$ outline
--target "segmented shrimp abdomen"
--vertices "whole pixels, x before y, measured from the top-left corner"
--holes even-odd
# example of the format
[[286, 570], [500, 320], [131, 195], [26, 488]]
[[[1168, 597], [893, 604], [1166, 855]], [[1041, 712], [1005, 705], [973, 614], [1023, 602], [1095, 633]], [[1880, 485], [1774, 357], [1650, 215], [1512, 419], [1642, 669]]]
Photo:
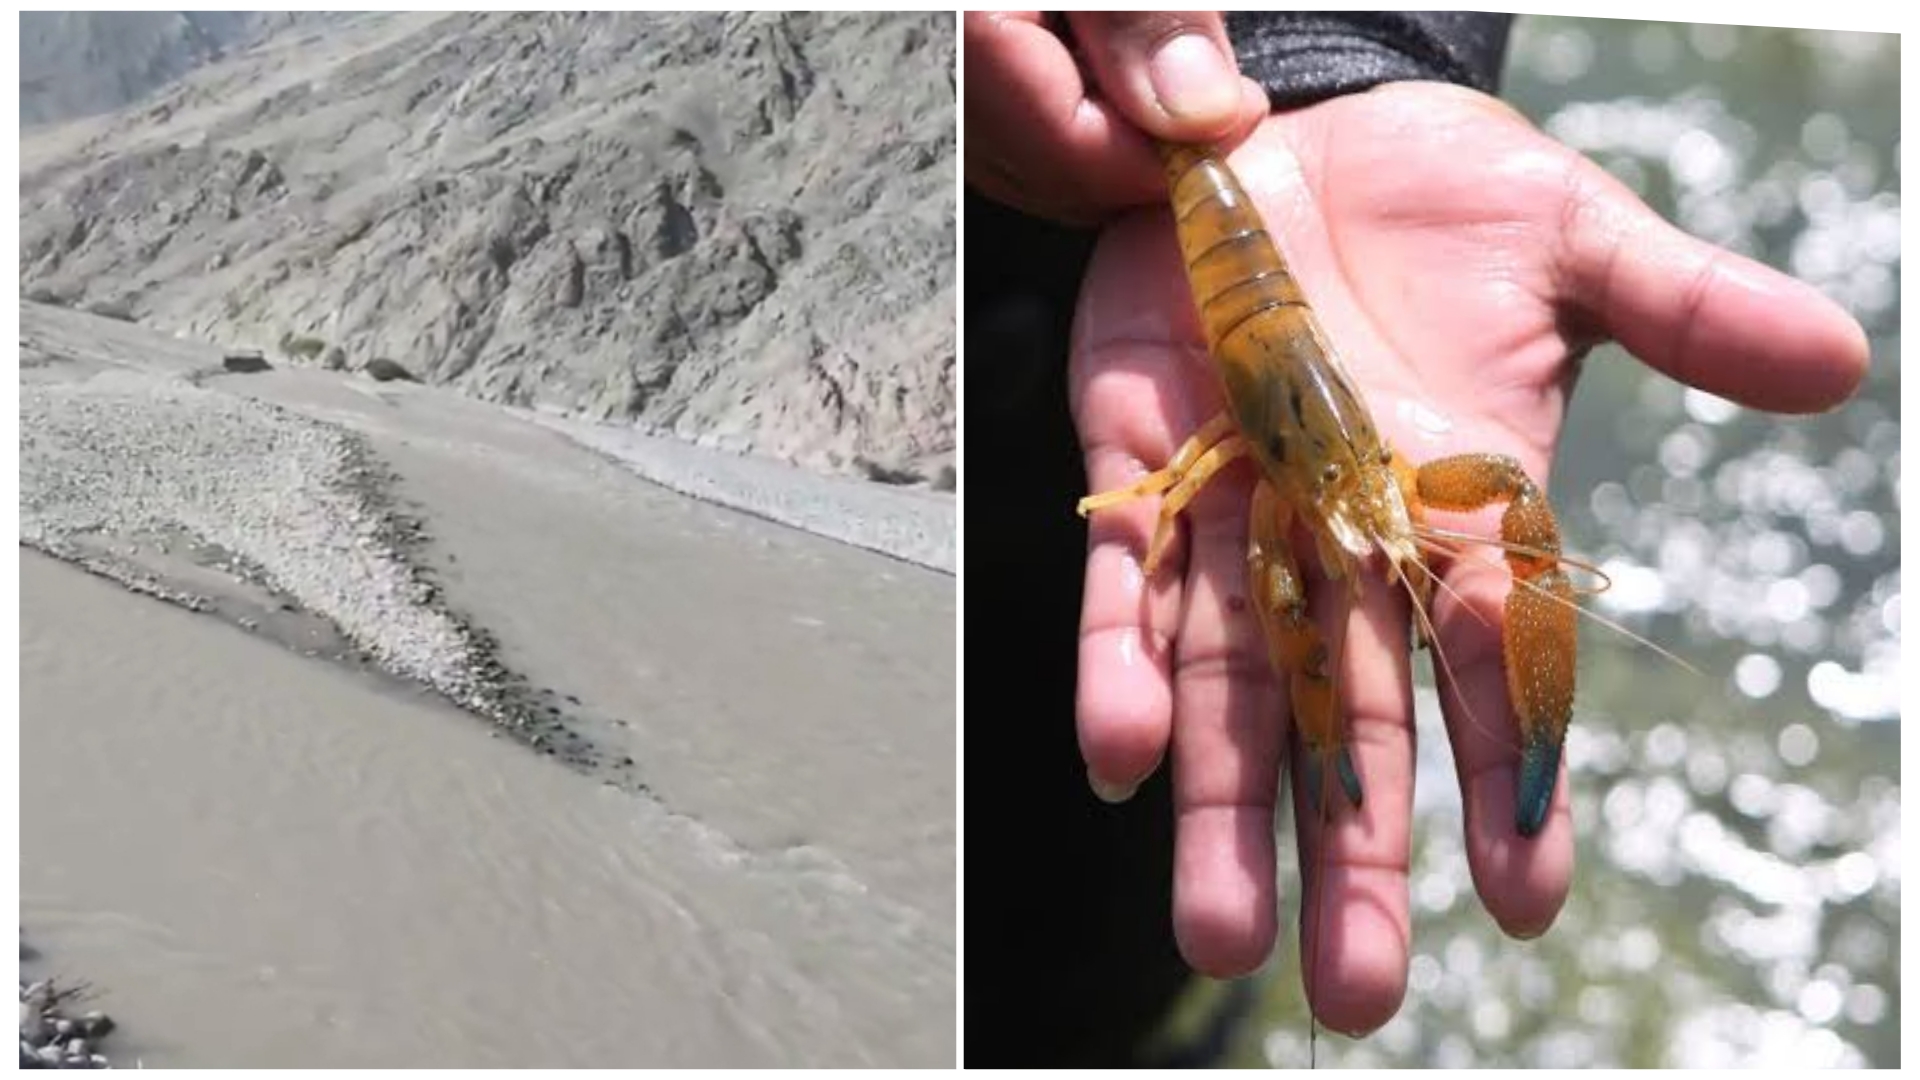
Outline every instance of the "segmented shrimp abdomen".
[[1197, 309], [1211, 350], [1217, 356], [1228, 355], [1227, 342], [1267, 312], [1283, 312], [1281, 332], [1311, 345], [1313, 333], [1306, 325], [1307, 309], [1303, 295], [1246, 191], [1216, 152], [1207, 147], [1163, 146], [1162, 150], [1182, 254]]

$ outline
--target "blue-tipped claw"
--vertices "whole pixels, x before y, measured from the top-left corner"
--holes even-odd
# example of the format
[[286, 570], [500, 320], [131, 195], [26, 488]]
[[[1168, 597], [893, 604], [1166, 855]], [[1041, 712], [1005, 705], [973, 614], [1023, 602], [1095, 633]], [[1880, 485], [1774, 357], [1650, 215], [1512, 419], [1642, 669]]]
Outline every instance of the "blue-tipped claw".
[[1539, 833], [1543, 827], [1551, 805], [1558, 775], [1562, 749], [1561, 743], [1548, 736], [1542, 735], [1528, 740], [1523, 749], [1517, 783], [1516, 826], [1521, 836], [1531, 838]]
[[[1343, 790], [1350, 804], [1356, 809], [1362, 806], [1362, 788], [1348, 749], [1344, 745], [1333, 752], [1333, 764]], [[1311, 752], [1308, 766], [1305, 771], [1305, 779], [1310, 803], [1317, 807], [1322, 806], [1323, 779], [1326, 763], [1324, 753]]]
[[1337, 750], [1336, 765], [1344, 791], [1351, 805], [1357, 809], [1361, 807], [1363, 802], [1361, 785], [1347, 747], [1343, 746]]

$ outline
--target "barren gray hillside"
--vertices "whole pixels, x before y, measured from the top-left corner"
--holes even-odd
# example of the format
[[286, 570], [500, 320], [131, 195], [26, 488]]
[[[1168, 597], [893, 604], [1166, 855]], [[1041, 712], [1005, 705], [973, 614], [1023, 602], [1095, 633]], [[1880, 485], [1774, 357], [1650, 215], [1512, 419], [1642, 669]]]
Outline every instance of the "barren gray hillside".
[[548, 408], [792, 460], [817, 470], [931, 479], [954, 461], [954, 19], [942, 14], [363, 14], [287, 24], [113, 113], [23, 131], [20, 265], [25, 296], [108, 313], [232, 348], [259, 347], [275, 362], [359, 367], [377, 357], [486, 400]]
[[109, 111], [127, 104], [195, 68], [214, 61], [296, 21], [320, 21], [341, 17], [324, 13], [266, 12], [24, 12], [20, 13], [22, 52], [20, 119], [23, 127]]

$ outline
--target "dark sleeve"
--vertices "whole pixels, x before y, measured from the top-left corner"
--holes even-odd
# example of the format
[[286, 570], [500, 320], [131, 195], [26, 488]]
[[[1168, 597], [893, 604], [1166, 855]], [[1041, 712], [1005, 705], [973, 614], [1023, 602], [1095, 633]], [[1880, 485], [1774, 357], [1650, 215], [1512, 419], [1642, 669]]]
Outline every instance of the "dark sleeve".
[[1227, 14], [1227, 30], [1244, 73], [1266, 88], [1271, 106], [1277, 109], [1301, 106], [1393, 81], [1445, 81], [1496, 94], [1513, 15], [1461, 12], [1266, 12]]

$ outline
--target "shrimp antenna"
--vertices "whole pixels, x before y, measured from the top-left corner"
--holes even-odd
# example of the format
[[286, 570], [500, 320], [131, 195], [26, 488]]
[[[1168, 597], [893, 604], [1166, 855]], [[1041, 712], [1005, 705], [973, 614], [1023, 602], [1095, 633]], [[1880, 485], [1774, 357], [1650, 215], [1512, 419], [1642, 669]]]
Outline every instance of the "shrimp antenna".
[[[1491, 623], [1471, 605], [1466, 603], [1462, 595], [1429, 568], [1422, 569], [1432, 583], [1452, 597], [1477, 621], [1483, 626], [1491, 627]], [[1452, 558], [1462, 557], [1464, 553], [1459, 549], [1445, 545], [1416, 533], [1414, 538], [1417, 545], [1426, 551], [1439, 553]]]
[[[1574, 591], [1586, 595], [1597, 595], [1612, 588], [1612, 580], [1600, 567], [1582, 559], [1499, 538], [1480, 536], [1421, 524], [1414, 527], [1415, 536], [1452, 540], [1469, 544], [1493, 547], [1512, 553], [1553, 560], [1563, 567], [1573, 567], [1600, 579], [1601, 584], [1597, 586], [1575, 586]], [[1461, 554], [1460, 549], [1454, 549], [1451, 554]]]
[[[1443, 539], [1483, 545], [1534, 557], [1554, 560], [1563, 566], [1571, 566], [1592, 574], [1603, 582], [1599, 587], [1576, 587], [1574, 591], [1590, 596], [1597, 595], [1611, 588], [1612, 580], [1603, 570], [1587, 561], [1504, 540], [1418, 525], [1415, 529], [1416, 540], [1429, 541]], [[1530, 581], [1515, 576], [1512, 580], [1516, 586], [1525, 587], [1554, 602], [1569, 607], [1580, 615], [1602, 625], [1697, 676], [1705, 676], [1700, 669], [1671, 651], [1628, 629], [1623, 625], [1588, 608], [1556, 595]], [[1434, 549], [1456, 555], [1461, 552], [1435, 544]]]
[[[1314, 876], [1303, 894], [1303, 902], [1311, 903], [1314, 915], [1312, 933], [1312, 955], [1307, 958], [1306, 971], [1307, 1001], [1310, 1024], [1310, 1067], [1317, 1067], [1317, 1016], [1314, 1011], [1311, 987], [1321, 974], [1318, 963], [1323, 954], [1325, 915], [1329, 902], [1326, 868], [1331, 858], [1331, 835], [1337, 789], [1342, 787], [1330, 773], [1338, 773], [1340, 754], [1351, 754], [1351, 724], [1343, 721], [1340, 726], [1348, 741], [1345, 749], [1338, 750], [1324, 763], [1307, 762], [1307, 767], [1325, 769], [1318, 785], [1320, 806], [1315, 811], [1317, 820]], [[1336, 717], [1344, 717], [1346, 711], [1341, 691], [1349, 634], [1354, 613], [1357, 584], [1356, 580], [1342, 608], [1329, 659], [1331, 694]]]
[[1639, 645], [1661, 656], [1695, 676], [1704, 677], [1705, 673], [1695, 666], [1669, 650], [1630, 630], [1618, 622], [1564, 598], [1556, 596], [1533, 582], [1514, 577], [1515, 584], [1531, 589], [1539, 595], [1570, 608], [1574, 611], [1618, 633]]
[[[1423, 627], [1434, 656], [1444, 675], [1448, 685], [1454, 688], [1456, 698], [1464, 709], [1472, 726], [1484, 736], [1498, 741], [1502, 738], [1484, 723], [1468, 701], [1466, 695], [1460, 693], [1458, 681], [1442, 646], [1430, 613], [1424, 611], [1417, 591], [1403, 568], [1396, 567], [1399, 577], [1408, 590], [1412, 608]], [[1422, 566], [1421, 571], [1433, 583], [1453, 596], [1461, 607], [1484, 625], [1489, 625], [1486, 620], [1451, 587], [1429, 568]]]

